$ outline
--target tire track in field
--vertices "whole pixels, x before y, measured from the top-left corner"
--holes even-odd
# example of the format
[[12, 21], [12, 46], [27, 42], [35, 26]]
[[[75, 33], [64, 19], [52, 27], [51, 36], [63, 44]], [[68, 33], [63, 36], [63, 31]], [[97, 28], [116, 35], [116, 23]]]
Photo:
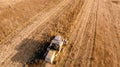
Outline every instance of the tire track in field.
[[[69, 39], [76, 39], [72, 41], [74, 41], [73, 48], [71, 48], [72, 51], [70, 53], [70, 58], [72, 58], [70, 62], [70, 60], [68, 61], [66, 61], [66, 67], [69, 63], [71, 65], [69, 66], [74, 66], [74, 62], [77, 58], [78, 57], [80, 44], [78, 44], [79, 41], [83, 41], [82, 40], [86, 27], [86, 25], [89, 23], [87, 21], [91, 11], [91, 9], [93, 5], [93, 0], [91, 1], [86, 0], [84, 5], [81, 11], [83, 11], [79, 13], [78, 17], [75, 22], [76, 23], [77, 22], [76, 26], [77, 24], [78, 26], [77, 25], [75, 30], [74, 30], [72, 35], [75, 35], [73, 36]], [[75, 37], [76, 38], [74, 38], [74, 37]]]
[[106, 67], [118, 67], [120, 66], [119, 61], [120, 57], [119, 59], [119, 50], [120, 50], [118, 38], [117, 38], [115, 33], [117, 33], [117, 30], [116, 32], [113, 26], [114, 23], [115, 25], [115, 22], [113, 20], [113, 16], [111, 16], [112, 14], [109, 9], [111, 5], [110, 4], [109, 0], [103, 1], [105, 0], [100, 0], [99, 3], [98, 14], [97, 12], [98, 16], [97, 23], [96, 31], [95, 46], [93, 54], [94, 59], [92, 65], [92, 67], [99, 67], [97, 66]]
[[[76, 43], [77, 44], [79, 45], [78, 48], [79, 51], [76, 57], [76, 59], [74, 63], [74, 66], [79, 67], [77, 66], [84, 67], [89, 67], [91, 62], [91, 57], [92, 51], [94, 44], [93, 46], [95, 35], [95, 33], [96, 29], [95, 31], [96, 25], [96, 21], [97, 17], [96, 13], [98, 5], [97, 6], [98, 2], [99, 1], [94, 0], [93, 3], [90, 14], [89, 15], [88, 20], [86, 22], [86, 28], [85, 26], [84, 31], [82, 35], [81, 34], [83, 32], [80, 33], [79, 31], [79, 35], [80, 35], [82, 36], [81, 40]], [[77, 60], [78, 59], [80, 60]]]

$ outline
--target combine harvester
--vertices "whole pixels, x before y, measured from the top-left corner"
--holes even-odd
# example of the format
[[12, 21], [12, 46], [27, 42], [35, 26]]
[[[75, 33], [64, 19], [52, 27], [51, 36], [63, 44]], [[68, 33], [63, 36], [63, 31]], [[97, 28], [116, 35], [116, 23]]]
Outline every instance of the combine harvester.
[[67, 42], [64, 38], [63, 40], [61, 36], [56, 36], [51, 42], [49, 47], [48, 47], [46, 52], [44, 56], [45, 56], [45, 61], [46, 61], [52, 64], [53, 63], [55, 58], [60, 52], [63, 46], [63, 44], [66, 44]]

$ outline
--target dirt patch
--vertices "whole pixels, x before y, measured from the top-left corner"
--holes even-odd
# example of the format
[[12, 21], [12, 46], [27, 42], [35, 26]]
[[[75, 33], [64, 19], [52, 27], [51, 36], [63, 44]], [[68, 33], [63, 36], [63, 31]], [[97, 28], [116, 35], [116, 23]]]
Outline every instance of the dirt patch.
[[112, 3], [117, 4], [119, 4], [120, 6], [120, 1], [116, 0], [112, 1]]

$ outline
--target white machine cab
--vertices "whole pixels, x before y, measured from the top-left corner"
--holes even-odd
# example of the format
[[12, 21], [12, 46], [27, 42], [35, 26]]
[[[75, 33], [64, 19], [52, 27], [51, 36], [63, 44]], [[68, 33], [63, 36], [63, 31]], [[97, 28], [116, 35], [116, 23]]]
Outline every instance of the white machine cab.
[[61, 36], [56, 36], [52, 41], [50, 45], [47, 49], [47, 53], [45, 58], [45, 62], [46, 61], [50, 63], [53, 63], [55, 56], [57, 56], [60, 51], [61, 51], [63, 44], [63, 39], [62, 41]]

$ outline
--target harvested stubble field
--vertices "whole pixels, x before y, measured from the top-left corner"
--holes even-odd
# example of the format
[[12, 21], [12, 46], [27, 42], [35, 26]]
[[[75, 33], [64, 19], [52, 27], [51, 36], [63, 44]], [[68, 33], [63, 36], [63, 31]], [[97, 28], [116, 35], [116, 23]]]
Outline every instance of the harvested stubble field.
[[[36, 0], [32, 1], [34, 0], [30, 0], [22, 1], [22, 0], [17, 2], [17, 0], [13, 0], [9, 1], [11, 0], [5, 1], [1, 0], [0, 3], [3, 3], [1, 4], [0, 5], [0, 21], [1, 19], [0, 24], [0, 33], [1, 31], [0, 36], [0, 42], [1, 42], [5, 39], [7, 39], [7, 37], [11, 37], [11, 34], [12, 36], [15, 32], [16, 34], [18, 30], [19, 31], [28, 25], [32, 24], [32, 22], [30, 22], [31, 19], [39, 13], [46, 12], [48, 11], [60, 2], [60, 0], [56, 1], [57, 0], [48, 1], [50, 0], [44, 0], [44, 1], [42, 0], [38, 1]], [[15, 3], [17, 4], [14, 4]]]
[[[24, 0], [5, 0], [7, 1], [1, 0], [0, 3], [1, 3], [0, 8], [0, 61], [0, 67], [53, 67], [120, 67], [120, 8], [120, 1], [118, 0]], [[60, 35], [67, 39], [69, 42], [64, 48], [58, 57], [56, 57], [55, 62], [54, 64], [50, 64], [45, 62], [43, 56], [51, 40], [55, 35]]]

